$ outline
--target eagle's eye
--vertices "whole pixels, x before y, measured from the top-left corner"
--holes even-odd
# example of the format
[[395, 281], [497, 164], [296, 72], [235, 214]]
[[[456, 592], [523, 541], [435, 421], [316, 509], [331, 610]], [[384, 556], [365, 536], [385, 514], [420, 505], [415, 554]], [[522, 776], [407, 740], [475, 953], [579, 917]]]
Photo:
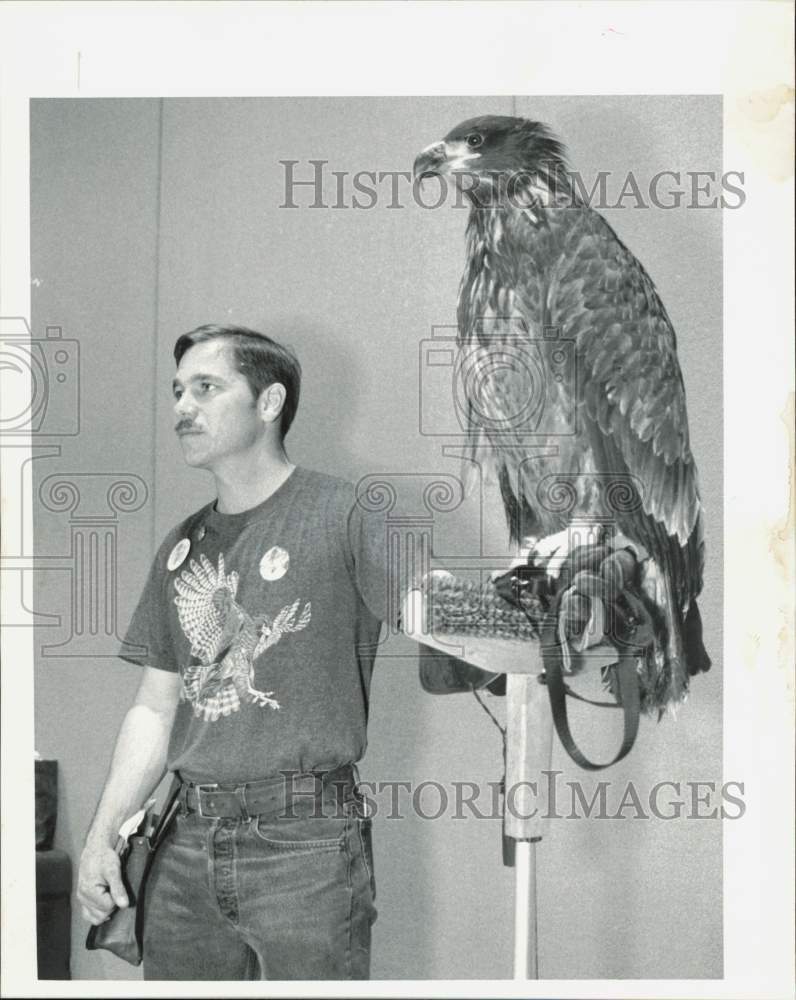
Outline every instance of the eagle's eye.
[[476, 148], [482, 145], [483, 141], [483, 137], [477, 133], [473, 133], [465, 137], [465, 141], [470, 148]]

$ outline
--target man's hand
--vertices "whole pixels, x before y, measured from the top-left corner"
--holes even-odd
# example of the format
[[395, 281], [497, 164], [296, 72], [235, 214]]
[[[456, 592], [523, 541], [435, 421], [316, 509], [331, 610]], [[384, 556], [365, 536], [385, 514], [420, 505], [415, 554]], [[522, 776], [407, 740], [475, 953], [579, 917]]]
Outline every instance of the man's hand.
[[90, 923], [97, 925], [106, 921], [116, 907], [124, 908], [130, 904], [122, 881], [120, 861], [115, 851], [106, 845], [98, 847], [87, 845], [82, 854], [79, 870], [77, 896], [83, 915]]
[[181, 684], [180, 674], [145, 666], [134, 703], [125, 716], [115, 747], [109, 775], [87, 838], [79, 868], [77, 897], [85, 917], [94, 925], [104, 922], [116, 906], [126, 908], [129, 904], [122, 880], [119, 858], [111, 846], [122, 823], [136, 811], [158, 785], [165, 772], [169, 736], [180, 696]]

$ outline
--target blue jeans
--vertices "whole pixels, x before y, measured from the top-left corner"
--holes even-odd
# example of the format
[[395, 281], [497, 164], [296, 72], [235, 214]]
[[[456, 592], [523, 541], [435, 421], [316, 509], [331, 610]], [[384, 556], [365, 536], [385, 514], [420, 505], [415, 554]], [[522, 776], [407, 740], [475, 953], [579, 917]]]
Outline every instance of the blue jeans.
[[144, 921], [144, 978], [148, 980], [340, 980], [369, 978], [371, 926], [376, 917], [370, 819], [365, 816], [362, 802], [351, 793], [343, 804], [318, 809], [316, 802], [303, 800], [293, 806], [291, 817], [256, 816], [250, 819], [205, 819], [197, 813], [179, 813], [155, 857], [147, 885]]

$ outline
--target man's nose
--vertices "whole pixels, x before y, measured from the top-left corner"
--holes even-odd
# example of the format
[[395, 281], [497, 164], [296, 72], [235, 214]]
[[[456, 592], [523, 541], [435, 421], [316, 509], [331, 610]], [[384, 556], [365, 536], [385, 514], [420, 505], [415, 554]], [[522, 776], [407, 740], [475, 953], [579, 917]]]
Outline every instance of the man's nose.
[[179, 397], [175, 399], [174, 406], [175, 414], [179, 416], [189, 416], [196, 412], [196, 407], [188, 392], [183, 392]]

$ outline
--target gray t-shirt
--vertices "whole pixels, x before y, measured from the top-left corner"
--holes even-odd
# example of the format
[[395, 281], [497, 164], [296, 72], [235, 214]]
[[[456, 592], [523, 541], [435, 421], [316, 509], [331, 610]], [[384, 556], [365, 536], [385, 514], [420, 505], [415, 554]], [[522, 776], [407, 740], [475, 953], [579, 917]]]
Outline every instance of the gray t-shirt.
[[366, 513], [356, 500], [354, 487], [339, 479], [297, 467], [283, 484], [259, 506], [238, 514], [222, 515], [209, 503], [170, 532], [160, 547], [125, 640], [147, 649], [146, 655], [124, 657], [132, 662], [182, 674], [183, 689], [169, 745], [168, 768], [195, 782], [245, 782], [275, 775], [284, 770], [311, 770], [359, 760], [365, 750], [370, 679], [382, 621], [389, 617], [385, 521]]

